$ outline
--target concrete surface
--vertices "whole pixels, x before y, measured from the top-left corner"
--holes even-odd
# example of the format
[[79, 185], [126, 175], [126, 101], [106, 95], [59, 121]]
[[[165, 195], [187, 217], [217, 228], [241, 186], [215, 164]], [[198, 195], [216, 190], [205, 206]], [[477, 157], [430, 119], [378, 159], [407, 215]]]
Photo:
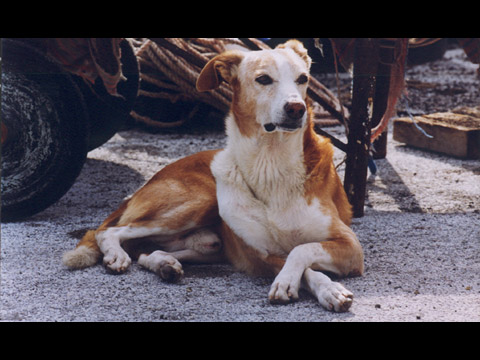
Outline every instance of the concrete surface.
[[[64, 252], [73, 248], [85, 230], [97, 227], [107, 215], [165, 164], [196, 151], [222, 147], [224, 143], [224, 133], [147, 134], [136, 129], [119, 133], [103, 146], [91, 152], [81, 174], [69, 192], [53, 206], [27, 220], [17, 223], [1, 224], [0, 321], [13, 322], [27, 321], [68, 322], [100, 321], [133, 322], [173, 321], [252, 322], [407, 322], [430, 321], [480, 322], [480, 160], [461, 160], [409, 148], [389, 138], [387, 159], [377, 161], [378, 174], [369, 176], [365, 217], [354, 220], [352, 226], [365, 249], [365, 276], [340, 280], [355, 296], [350, 312], [338, 314], [325, 311], [308, 293], [302, 293], [298, 302], [285, 305], [270, 305], [267, 299], [271, 279], [253, 278], [234, 272], [229, 265], [184, 266], [185, 278], [178, 284], [167, 284], [135, 263], [125, 275], [109, 275], [101, 265], [79, 271], [70, 271], [62, 265], [61, 257]], [[458, 49], [447, 52], [444, 60], [416, 67], [413, 74], [422, 81], [437, 84], [438, 91], [429, 87], [421, 95], [418, 89], [410, 89], [411, 108], [415, 115], [432, 109], [443, 111], [459, 105], [478, 105], [480, 82], [473, 75], [477, 66], [468, 63]], [[451, 86], [465, 90], [458, 97], [445, 92]], [[342, 127], [326, 129], [337, 136], [343, 136]], [[339, 165], [344, 155], [336, 150], [335, 163]], [[343, 165], [339, 169], [343, 180]]]
[[[354, 293], [354, 301], [349, 313], [337, 314], [326, 311], [307, 293], [302, 293], [299, 301], [286, 305], [270, 305], [267, 299], [271, 279], [253, 278], [234, 272], [229, 265], [185, 265], [185, 278], [178, 284], [167, 284], [135, 263], [128, 273], [121, 275], [109, 275], [101, 265], [84, 270], [73, 271], [66, 269], [61, 262], [62, 253], [72, 248], [86, 229], [95, 228], [118, 204], [165, 164], [189, 153], [202, 149], [221, 147], [224, 141], [222, 133], [155, 135], [133, 130], [118, 134], [102, 147], [91, 152], [82, 173], [73, 187], [58, 203], [24, 222], [2, 224], [0, 320], [5, 321], [224, 321], [357, 321], [480, 321], [480, 161], [463, 161], [407, 148], [389, 138], [387, 159], [377, 161], [378, 175], [369, 177], [369, 191], [365, 217], [354, 220], [353, 226], [364, 248], [366, 268], [364, 277], [341, 279], [342, 283]], [[335, 163], [341, 162], [343, 153], [336, 151]], [[333, 128], [328, 130], [341, 136], [342, 128]]]

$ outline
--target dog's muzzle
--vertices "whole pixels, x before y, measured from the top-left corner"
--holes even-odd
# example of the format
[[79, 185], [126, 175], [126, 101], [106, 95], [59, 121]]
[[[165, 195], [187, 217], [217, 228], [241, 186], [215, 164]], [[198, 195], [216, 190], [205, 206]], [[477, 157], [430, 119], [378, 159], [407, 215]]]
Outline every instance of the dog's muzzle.
[[287, 102], [284, 107], [284, 110], [288, 120], [293, 121], [297, 121], [301, 119], [305, 113], [306, 109], [305, 103], [301, 102]]

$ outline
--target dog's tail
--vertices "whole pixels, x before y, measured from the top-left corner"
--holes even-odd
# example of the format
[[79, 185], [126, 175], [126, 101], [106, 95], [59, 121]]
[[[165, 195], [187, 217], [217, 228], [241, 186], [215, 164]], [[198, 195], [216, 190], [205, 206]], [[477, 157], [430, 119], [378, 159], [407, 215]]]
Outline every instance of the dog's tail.
[[62, 258], [63, 264], [72, 269], [80, 269], [92, 266], [98, 263], [101, 258], [102, 254], [97, 244], [95, 237], [95, 231], [90, 229], [83, 237], [74, 250], [67, 251]]

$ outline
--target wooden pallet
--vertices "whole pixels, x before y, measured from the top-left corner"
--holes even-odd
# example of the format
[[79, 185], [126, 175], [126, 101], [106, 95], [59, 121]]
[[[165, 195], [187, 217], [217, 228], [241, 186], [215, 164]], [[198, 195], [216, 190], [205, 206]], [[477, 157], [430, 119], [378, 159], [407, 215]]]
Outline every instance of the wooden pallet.
[[412, 117], [418, 126], [426, 132], [431, 138], [422, 133], [414, 124], [411, 118], [398, 118], [394, 120], [393, 135], [393, 139], [411, 146], [444, 154], [464, 159], [480, 159], [480, 106], [471, 108], [466, 107], [453, 109], [451, 112], [444, 112]]

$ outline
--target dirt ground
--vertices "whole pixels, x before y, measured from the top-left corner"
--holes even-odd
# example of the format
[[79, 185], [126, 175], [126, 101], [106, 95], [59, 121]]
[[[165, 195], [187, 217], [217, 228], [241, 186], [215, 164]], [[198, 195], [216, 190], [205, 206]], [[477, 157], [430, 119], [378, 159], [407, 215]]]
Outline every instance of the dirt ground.
[[[152, 321], [211, 322], [331, 322], [405, 322], [432, 321], [479, 322], [480, 316], [480, 160], [461, 160], [408, 147], [393, 140], [390, 129], [386, 159], [376, 161], [378, 171], [376, 175], [369, 174], [365, 217], [354, 219], [352, 226], [365, 250], [365, 276], [340, 280], [354, 295], [354, 301], [349, 313], [337, 314], [326, 311], [308, 294], [302, 292], [299, 301], [286, 305], [270, 305], [267, 299], [271, 279], [249, 277], [235, 271], [227, 264], [185, 266], [185, 278], [178, 284], [167, 284], [134, 263], [126, 274], [115, 276], [107, 273], [101, 265], [80, 271], [69, 271], [61, 262], [62, 253], [73, 248], [85, 230], [97, 227], [107, 215], [163, 166], [181, 157], [202, 150], [222, 147], [226, 141], [223, 132], [188, 131], [170, 134], [154, 134], [135, 129], [120, 132], [104, 145], [90, 152], [83, 170], [73, 187], [61, 200], [46, 210], [22, 222], [2, 224], [0, 316], [0, 321], [117, 321], [148, 322]], [[406, 74], [410, 82], [408, 106], [413, 115], [449, 110], [457, 106], [478, 106], [480, 97], [480, 80], [474, 75], [477, 67], [466, 60], [462, 50], [450, 48], [443, 59], [410, 68]], [[339, 126], [325, 129], [339, 138], [344, 137], [343, 129]], [[336, 93], [332, 75], [320, 79]], [[344, 154], [336, 149], [334, 162], [338, 165], [343, 161]], [[399, 115], [405, 116], [406, 102], [402, 101], [398, 107]], [[341, 74], [343, 87], [348, 89], [348, 74]], [[344, 169], [342, 164], [338, 169], [342, 178]]]

